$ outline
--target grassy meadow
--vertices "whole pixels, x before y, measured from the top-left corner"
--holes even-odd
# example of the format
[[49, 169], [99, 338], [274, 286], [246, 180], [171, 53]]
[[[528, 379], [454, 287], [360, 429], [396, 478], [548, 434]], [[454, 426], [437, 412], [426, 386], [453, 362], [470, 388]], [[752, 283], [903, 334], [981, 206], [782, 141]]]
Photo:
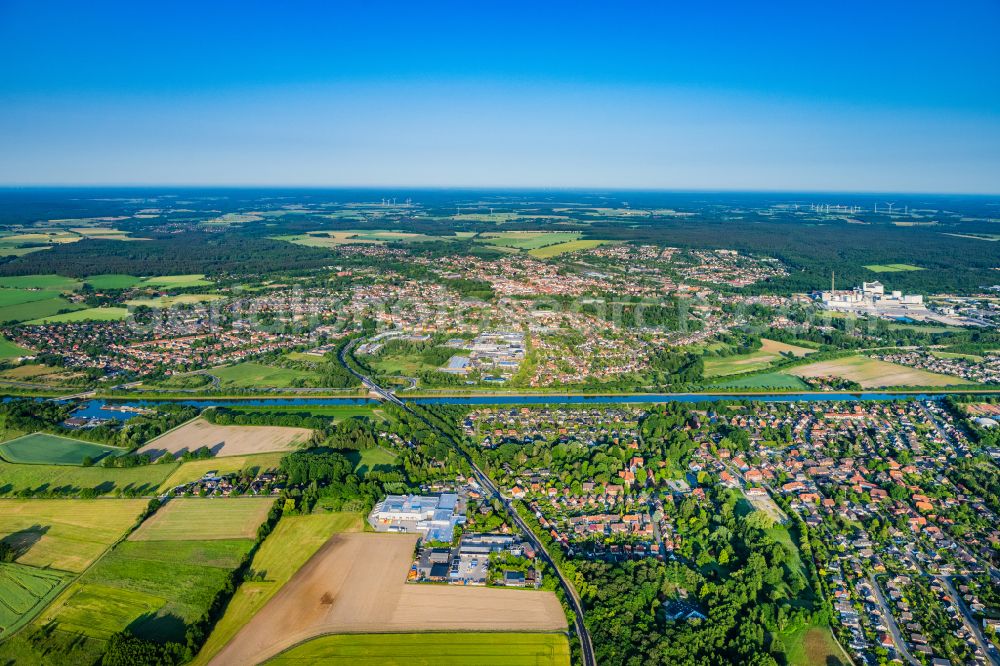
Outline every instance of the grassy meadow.
[[246, 362], [230, 366], [221, 367], [210, 370], [211, 374], [220, 378], [223, 388], [255, 388], [259, 387], [282, 388], [289, 388], [295, 380], [312, 381], [319, 379], [319, 374], [311, 371], [269, 366], [254, 362]]
[[130, 535], [129, 541], [174, 541], [252, 539], [256, 536], [257, 529], [264, 521], [274, 501], [271, 497], [242, 497], [238, 498], [176, 498], [170, 500]]
[[38, 568], [12, 563], [0, 563], [0, 641], [5, 636], [16, 631], [30, 620], [48, 604], [69, 580], [70, 575], [59, 571]]
[[107, 456], [124, 453], [123, 449], [78, 440], [45, 433], [32, 433], [0, 444], [0, 457], [11, 463], [65, 465], [81, 465], [87, 457], [95, 462]]
[[83, 467], [67, 465], [15, 464], [0, 460], [0, 497], [14, 495], [21, 491], [31, 491], [37, 493], [52, 493], [56, 495], [74, 495], [85, 489], [95, 489], [101, 495], [110, 495], [117, 489], [136, 491], [144, 495], [153, 495], [168, 476], [177, 469], [178, 463], [167, 463], [128, 468]]
[[73, 572], [81, 572], [131, 528], [147, 504], [147, 500], [25, 500], [3, 499], [0, 503], [0, 539], [10, 544], [20, 553], [16, 559], [18, 563]]
[[480, 666], [568, 666], [570, 662], [569, 644], [565, 635], [542, 633], [425, 633], [421, 634], [363, 634], [322, 636], [295, 647], [265, 662], [271, 665], [314, 663], [350, 666], [461, 666], [474, 663]]

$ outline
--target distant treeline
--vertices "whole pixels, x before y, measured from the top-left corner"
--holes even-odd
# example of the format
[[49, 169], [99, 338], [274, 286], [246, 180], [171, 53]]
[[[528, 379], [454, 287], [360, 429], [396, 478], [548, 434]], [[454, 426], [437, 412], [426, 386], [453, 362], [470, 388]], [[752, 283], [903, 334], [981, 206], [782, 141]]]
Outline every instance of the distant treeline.
[[231, 234], [208, 234], [189, 232], [164, 238], [129, 242], [87, 239], [78, 242], [55, 245], [52, 249], [12, 259], [0, 265], [0, 275], [56, 274], [74, 277], [102, 274], [160, 275], [204, 273], [210, 275], [229, 273], [258, 275], [291, 269], [320, 268], [332, 264], [333, 258], [328, 251], [260, 237]]

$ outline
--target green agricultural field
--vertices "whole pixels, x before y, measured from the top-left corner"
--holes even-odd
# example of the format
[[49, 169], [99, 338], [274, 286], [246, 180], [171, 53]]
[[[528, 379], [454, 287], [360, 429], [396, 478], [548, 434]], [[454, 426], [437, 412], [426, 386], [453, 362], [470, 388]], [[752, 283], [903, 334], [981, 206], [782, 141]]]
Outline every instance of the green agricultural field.
[[237, 498], [180, 498], [170, 500], [129, 537], [129, 541], [174, 541], [251, 539], [255, 537], [259, 526], [263, 523], [274, 501], [271, 497], [241, 497]]
[[[18, 643], [14, 649], [44, 651], [50, 642], [63, 646], [70, 637], [65, 663], [89, 663], [85, 656], [99, 651], [103, 640], [127, 627], [138, 636], [150, 640], [183, 642], [186, 627], [200, 618], [226, 583], [230, 572], [237, 567], [252, 545], [252, 540], [148, 542], [125, 541], [119, 544], [66, 590], [33, 624], [32, 628], [46, 626], [55, 635], [27, 646]], [[0, 647], [0, 660], [6, 655]]]
[[782, 635], [781, 640], [785, 647], [784, 655], [787, 666], [813, 666], [818, 664], [825, 666], [848, 666], [851, 662], [835, 639], [829, 627], [825, 626], [810, 626]]
[[16, 561], [21, 564], [45, 567], [74, 572], [82, 571], [131, 528], [147, 504], [147, 500], [22, 500], [0, 499], [0, 539], [12, 545], [19, 553]]
[[117, 274], [92, 275], [84, 278], [84, 282], [92, 287], [96, 290], [117, 290], [130, 288], [138, 284], [142, 281], [140, 278], [129, 275]]
[[378, 447], [356, 451], [351, 451], [347, 453], [347, 457], [354, 463], [354, 471], [362, 475], [379, 467], [391, 467], [395, 466], [398, 455], [394, 452], [386, 448]]
[[388, 242], [422, 242], [436, 240], [447, 240], [448, 237], [434, 237], [416, 233], [382, 230], [348, 230], [344, 231], [328, 231], [310, 232], [302, 234], [281, 236], [274, 237], [275, 239], [309, 247], [316, 247], [333, 248], [343, 245], [363, 243], [373, 243], [382, 244]]
[[32, 355], [34, 352], [19, 346], [2, 336], [0, 336], [0, 360], [16, 358], [27, 355]]
[[33, 289], [41, 289], [68, 292], [76, 290], [80, 285], [80, 281], [76, 279], [52, 274], [47, 275], [39, 275], [17, 276], [0, 277], [0, 288]]
[[779, 373], [765, 373], [741, 378], [717, 384], [712, 384], [710, 388], [759, 390], [772, 389], [807, 389], [808, 385], [797, 376]]
[[589, 240], [577, 240], [539, 248], [528, 251], [530, 255], [537, 258], [550, 258], [564, 254], [594, 248], [612, 241], [591, 239]]
[[532, 250], [540, 248], [578, 240], [582, 234], [578, 232], [556, 232], [513, 231], [509, 232], [487, 233], [479, 236], [476, 241], [496, 246], [524, 250]]
[[191, 666], [201, 666], [208, 663], [212, 657], [228, 643], [232, 638], [333, 534], [343, 532], [358, 532], [363, 530], [364, 518], [360, 513], [325, 513], [321, 514], [284, 516], [256, 554], [250, 569], [263, 575], [263, 581], [248, 581], [241, 584], [206, 643]]
[[781, 359], [783, 355], [790, 355], [800, 357], [813, 353], [814, 349], [789, 344], [767, 339], [762, 339], [762, 345], [760, 350], [746, 354], [722, 357], [715, 357], [709, 356], [704, 358], [705, 376], [709, 378], [762, 370], [769, 367], [776, 361]]
[[34, 320], [55, 315], [61, 311], [85, 309], [85, 305], [72, 303], [61, 297], [42, 299], [0, 308], [0, 322], [12, 322], [16, 323]]
[[221, 380], [223, 387], [238, 388], [289, 388], [296, 379], [304, 382], [317, 381], [320, 377], [318, 373], [302, 370], [269, 366], [254, 362], [248, 362], [230, 366], [214, 368], [209, 371]]
[[877, 264], [873, 265], [865, 265], [864, 268], [877, 273], [887, 273], [902, 272], [919, 271], [924, 269], [920, 267], [908, 264]]
[[73, 322], [84, 321], [116, 321], [125, 319], [128, 315], [128, 308], [114, 307], [101, 307], [99, 308], [87, 308], [67, 313], [45, 316], [26, 322], [27, 325], [35, 325], [39, 324]]
[[31, 619], [52, 600], [69, 580], [71, 575], [53, 570], [47, 570], [11, 563], [0, 563], [0, 639], [16, 631]]
[[179, 304], [192, 304], [215, 301], [224, 298], [219, 294], [181, 294], [172, 296], [164, 296], [153, 298], [143, 298], [126, 301], [126, 305], [133, 307], [137, 307], [142, 306], [159, 309], [172, 307]]
[[11, 463], [65, 465], [81, 465], [87, 457], [95, 462], [109, 455], [113, 456], [126, 452], [122, 449], [44, 433], [32, 433], [0, 444], [0, 457]]
[[0, 308], [4, 308], [30, 302], [46, 300], [60, 297], [60, 292], [53, 290], [39, 290], [6, 288], [0, 288]]
[[197, 460], [181, 463], [178, 469], [164, 481], [158, 492], [165, 492], [177, 486], [195, 481], [203, 477], [206, 473], [213, 471], [219, 474], [224, 474], [246, 470], [253, 470], [264, 471], [279, 468], [281, 459], [287, 454], [283, 452], [239, 456], [227, 456], [203, 460]]
[[276, 666], [307, 663], [352, 666], [463, 666], [471, 663], [480, 666], [569, 666], [570, 660], [568, 640], [563, 634], [497, 633], [427, 633], [423, 634], [376, 634], [332, 635], [316, 638], [283, 653], [264, 663]]
[[838, 377], [857, 382], [863, 388], [871, 388], [901, 386], [953, 386], [969, 383], [960, 378], [930, 372], [859, 355], [854, 355], [792, 368], [787, 372], [802, 377]]
[[155, 276], [146, 278], [141, 282], [142, 286], [166, 288], [184, 288], [202, 286], [209, 286], [213, 283], [205, 278], [205, 274], [188, 274], [184, 275]]
[[101, 495], [110, 495], [117, 489], [136, 491], [143, 495], [153, 495], [169, 475], [177, 469], [178, 463], [167, 463], [128, 468], [81, 467], [68, 465], [14, 464], [0, 460], [0, 496], [13, 496], [22, 491], [30, 491], [38, 494], [51, 493], [57, 496], [70, 496], [78, 494], [82, 489], [95, 489]]

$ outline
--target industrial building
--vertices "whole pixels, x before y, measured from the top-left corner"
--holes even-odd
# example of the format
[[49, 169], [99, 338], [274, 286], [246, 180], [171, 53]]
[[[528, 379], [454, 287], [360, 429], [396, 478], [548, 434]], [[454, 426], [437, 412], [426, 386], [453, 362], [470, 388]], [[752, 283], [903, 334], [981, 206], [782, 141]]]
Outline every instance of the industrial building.
[[444, 493], [439, 495], [389, 495], [374, 507], [368, 518], [369, 524], [378, 532], [389, 532], [418, 533], [430, 541], [451, 542], [455, 527], [466, 522], [464, 504], [456, 493]]

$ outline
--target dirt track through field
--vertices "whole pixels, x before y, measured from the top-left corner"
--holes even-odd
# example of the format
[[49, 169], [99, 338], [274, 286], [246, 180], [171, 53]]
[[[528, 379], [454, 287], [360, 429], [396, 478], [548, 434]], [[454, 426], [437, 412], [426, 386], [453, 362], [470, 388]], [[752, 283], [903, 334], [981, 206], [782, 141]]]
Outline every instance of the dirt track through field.
[[564, 613], [554, 593], [549, 592], [441, 585], [407, 584], [405, 580], [416, 541], [416, 535], [356, 533], [334, 535], [305, 565], [210, 662], [211, 666], [244, 666], [261, 662], [307, 639], [325, 634], [433, 631], [564, 631], [567, 625]]
[[308, 440], [312, 435], [312, 430], [305, 428], [270, 426], [245, 426], [217, 425], [200, 418], [183, 425], [149, 442], [139, 449], [137, 453], [148, 454], [155, 459], [168, 452], [174, 455], [206, 447], [210, 449], [214, 456], [232, 456], [291, 450], [295, 449], [297, 445]]

